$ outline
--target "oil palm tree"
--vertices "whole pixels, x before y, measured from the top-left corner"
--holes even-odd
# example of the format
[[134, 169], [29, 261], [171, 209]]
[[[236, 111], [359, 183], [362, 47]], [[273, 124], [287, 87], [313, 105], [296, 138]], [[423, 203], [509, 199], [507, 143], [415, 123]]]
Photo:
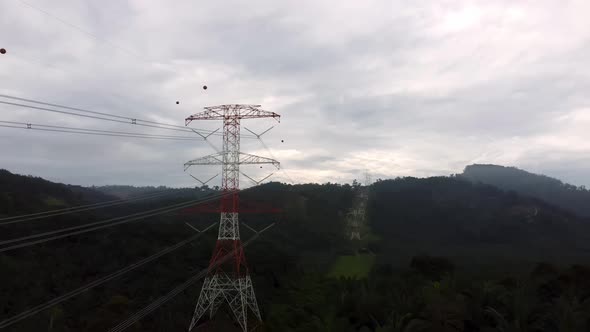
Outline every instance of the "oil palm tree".
[[541, 322], [535, 310], [536, 301], [534, 293], [532, 288], [523, 282], [519, 282], [516, 288], [504, 295], [505, 304], [509, 312], [506, 316], [501, 314], [499, 311], [492, 307], [486, 307], [485, 312], [496, 321], [496, 329], [500, 332], [530, 332], [535, 330], [539, 326]]
[[586, 330], [584, 325], [589, 317], [590, 310], [590, 299], [580, 300], [577, 296], [569, 294], [563, 294], [555, 300], [552, 307], [553, 309], [551, 315], [557, 328], [558, 332], [576, 332]]

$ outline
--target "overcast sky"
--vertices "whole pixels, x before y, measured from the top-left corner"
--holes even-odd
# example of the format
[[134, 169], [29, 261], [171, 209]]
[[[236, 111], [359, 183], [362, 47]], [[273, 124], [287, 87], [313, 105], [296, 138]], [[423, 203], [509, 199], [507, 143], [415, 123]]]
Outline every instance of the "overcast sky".
[[[461, 172], [468, 163], [490, 163], [513, 166], [559, 178], [577, 185], [590, 185], [590, 65], [590, 1], [223, 1], [153, 1], [5, 0], [0, 3], [0, 47], [8, 51], [0, 57], [0, 93], [184, 126], [184, 118], [207, 106], [228, 103], [252, 103], [282, 115], [280, 125], [270, 120], [245, 120], [242, 125], [259, 132], [276, 125], [263, 139], [285, 169], [272, 177], [284, 182], [350, 182], [368, 169], [374, 178], [445, 175]], [[0, 168], [68, 183], [87, 185], [121, 184], [187, 186], [196, 184], [181, 167], [187, 160], [216, 152], [203, 141], [166, 141], [137, 138], [104, 137], [0, 128]], [[183, 135], [179, 133], [0, 105], [0, 120], [134, 132]], [[242, 151], [270, 157], [270, 153], [256, 139], [242, 139]], [[204, 179], [219, 173], [217, 167], [193, 168], [188, 172]], [[267, 166], [245, 168], [245, 172], [258, 180], [273, 171]], [[216, 129], [221, 123], [192, 123], [195, 128]]]

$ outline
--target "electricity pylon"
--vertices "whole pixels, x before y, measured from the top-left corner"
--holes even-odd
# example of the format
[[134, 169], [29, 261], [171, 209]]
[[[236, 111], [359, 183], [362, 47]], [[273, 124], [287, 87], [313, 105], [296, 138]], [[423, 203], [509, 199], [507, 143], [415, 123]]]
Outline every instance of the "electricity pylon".
[[359, 187], [358, 191], [353, 203], [353, 208], [348, 212], [347, 219], [347, 225], [350, 232], [350, 240], [361, 240], [361, 229], [364, 224], [365, 226], [366, 218], [366, 209], [368, 198], [368, 193], [369, 187], [371, 183], [371, 177], [367, 170], [365, 173], [365, 187]]
[[240, 123], [241, 119], [266, 118], [270, 117], [279, 120], [280, 116], [273, 112], [269, 112], [259, 109], [260, 105], [250, 105], [231, 104], [209, 107], [205, 107], [205, 111], [192, 115], [185, 120], [187, 126], [192, 120], [223, 120], [223, 147], [221, 152], [189, 161], [185, 165], [185, 169], [194, 165], [222, 165], [222, 190], [225, 194], [221, 200], [221, 212], [218, 239], [208, 269], [208, 274], [204, 281], [189, 329], [190, 332], [207, 312], [211, 320], [219, 308], [224, 302], [228, 304], [235, 318], [244, 332], [248, 331], [248, 314], [250, 310], [257, 320], [261, 321], [260, 313], [246, 262], [244, 251], [240, 238], [238, 217], [239, 211], [239, 185], [240, 165], [251, 164], [273, 164], [277, 169], [281, 166], [278, 161], [271, 159], [240, 152]]
[[358, 206], [354, 208], [348, 213], [350, 234], [350, 240], [360, 240], [361, 238], [360, 233], [361, 225], [364, 224], [365, 211], [364, 206]]

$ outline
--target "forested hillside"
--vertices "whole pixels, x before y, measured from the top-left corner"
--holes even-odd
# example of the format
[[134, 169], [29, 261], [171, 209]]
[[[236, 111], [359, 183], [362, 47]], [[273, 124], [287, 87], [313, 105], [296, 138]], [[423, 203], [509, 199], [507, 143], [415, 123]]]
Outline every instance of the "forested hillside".
[[120, 198], [126, 198], [138, 195], [141, 195], [158, 192], [171, 189], [164, 186], [154, 187], [153, 186], [147, 187], [140, 187], [120, 185], [110, 185], [108, 186], [102, 186], [92, 187], [92, 189], [96, 190], [105, 194], [113, 196]]
[[477, 260], [483, 257], [504, 257], [534, 260], [554, 260], [558, 261], [580, 254], [584, 255], [589, 248], [590, 226], [574, 214], [553, 206], [541, 200], [498, 189], [492, 186], [472, 183], [460, 177], [435, 177], [425, 179], [407, 178], [377, 182], [373, 186], [369, 207], [370, 219], [374, 230], [379, 236], [389, 240], [381, 242], [384, 248], [389, 248], [388, 256], [392, 259], [401, 259], [403, 253], [413, 254], [420, 250], [468, 259]]
[[[580, 264], [587, 262], [589, 228], [578, 217], [537, 199], [505, 192], [491, 186], [473, 183], [457, 177], [403, 178], [375, 182], [369, 189], [368, 224], [359, 243], [351, 242], [345, 232], [344, 218], [360, 186], [324, 184], [291, 185], [270, 183], [242, 191], [241, 202], [246, 207], [281, 207], [281, 213], [257, 213], [254, 208], [240, 215], [241, 221], [256, 229], [277, 223], [245, 249], [264, 322], [258, 331], [557, 331], [566, 331], [563, 326], [571, 326], [570, 331], [587, 331], [589, 321], [590, 269]], [[201, 229], [218, 221], [219, 215], [186, 209], [107, 229], [31, 247], [0, 253], [0, 287], [2, 320], [117, 270], [195, 234], [185, 221]], [[12, 326], [6, 331], [106, 331], [207, 266], [217, 233], [214, 229], [192, 243], [143, 267]], [[85, 223], [212, 195], [215, 191], [187, 190], [171, 196], [131, 203], [59, 220], [49, 225], [40, 220], [20, 228], [1, 226], [2, 240], [56, 228], [63, 223]], [[185, 331], [201, 288], [198, 283], [132, 327], [127, 331]], [[207, 326], [214, 331], [231, 331], [233, 327], [225, 315], [218, 315]], [[346, 269], [356, 269], [354, 256], [368, 268], [364, 274], [350, 274]], [[242, 239], [247, 240], [253, 232], [242, 226]]]
[[581, 216], [590, 217], [590, 192], [583, 186], [578, 187], [547, 176], [534, 174], [514, 167], [508, 167], [493, 165], [471, 165], [466, 167], [461, 176], [472, 181], [493, 185], [504, 190], [511, 190], [524, 195], [538, 198], [555, 205], [573, 212]]
[[95, 190], [79, 186], [61, 184], [48, 181], [38, 177], [20, 175], [14, 174], [4, 169], [0, 169], [0, 217], [15, 213], [29, 213], [49, 209], [89, 203], [93, 203], [115, 199], [114, 197]]

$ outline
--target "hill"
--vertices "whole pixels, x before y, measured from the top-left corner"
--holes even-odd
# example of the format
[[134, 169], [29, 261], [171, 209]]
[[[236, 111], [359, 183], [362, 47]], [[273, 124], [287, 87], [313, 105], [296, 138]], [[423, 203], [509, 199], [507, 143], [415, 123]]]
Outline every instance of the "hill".
[[392, 260], [408, 259], [414, 255], [423, 252], [476, 261], [483, 257], [513, 260], [546, 260], [557, 261], [585, 255], [590, 246], [586, 245], [590, 231], [590, 226], [576, 215], [537, 199], [501, 190], [493, 186], [470, 182], [461, 177], [435, 177], [426, 179], [404, 178], [375, 182], [369, 202], [369, 219], [374, 232], [386, 240], [379, 244]]
[[[328, 325], [332, 331], [389, 331], [413, 321], [432, 325], [423, 331], [439, 332], [440, 316], [452, 318], [462, 331], [485, 331], [496, 325], [485, 315], [491, 306], [511, 322], [516, 320], [511, 304], [522, 291], [519, 281], [511, 278], [517, 273], [542, 296], [524, 304], [535, 308], [535, 317], [551, 317], [552, 303], [568, 289], [586, 299], [590, 291], [590, 269], [577, 266], [570, 268], [545, 264], [533, 271], [543, 275], [544, 284], [537, 286], [529, 275], [520, 273], [539, 260], [562, 264], [587, 261], [590, 226], [574, 214], [540, 200], [457, 177], [406, 178], [378, 181], [369, 188], [368, 217], [369, 234], [365, 235], [369, 250], [355, 258], [354, 246], [345, 232], [345, 217], [360, 187], [346, 184], [298, 184], [269, 183], [242, 191], [239, 200], [246, 206], [281, 207], [282, 213], [240, 213], [240, 221], [256, 229], [278, 223], [245, 249], [264, 322], [264, 331], [325, 331]], [[201, 229], [219, 220], [219, 213], [189, 213], [178, 211], [72, 238], [23, 249], [0, 253], [0, 296], [10, 300], [0, 303], [3, 319], [125, 267], [194, 234], [185, 221]], [[135, 271], [10, 327], [7, 331], [41, 331], [52, 325], [52, 331], [106, 331], [207, 266], [217, 234], [213, 229], [198, 240]], [[134, 326], [129, 331], [161, 331], [186, 329], [201, 288], [196, 284]], [[87, 222], [125, 215], [210, 194], [199, 189], [187, 189], [185, 194], [162, 199], [138, 202], [70, 216], [72, 223]], [[32, 222], [19, 236], [57, 229], [65, 220], [59, 217], [54, 224]], [[65, 188], [37, 178], [22, 193], [23, 197], [50, 190], [43, 187]], [[6, 232], [19, 230], [7, 225], [1, 227], [4, 240], [16, 237]], [[232, 320], [219, 312], [220, 327]], [[244, 227], [240, 230], [245, 241], [253, 232]], [[555, 322], [548, 320], [540, 322], [550, 327]], [[10, 175], [15, 180], [23, 180], [19, 175]]]
[[48, 181], [39, 177], [20, 175], [11, 173], [8, 170], [0, 169], [0, 217], [12, 214], [23, 213], [28, 213], [77, 205], [101, 202], [116, 199], [112, 196], [93, 189], [80, 186], [62, 184]]
[[115, 185], [108, 185], [106, 186], [93, 186], [89, 188], [118, 198], [125, 199], [137, 196], [153, 194], [167, 191], [182, 192], [190, 191], [195, 188], [201, 194], [219, 193], [218, 187], [214, 188], [210, 188], [205, 185], [205, 186], [190, 188], [175, 188], [163, 186], [145, 186]]
[[99, 191], [105, 194], [113, 196], [124, 199], [133, 196], [144, 195], [152, 193], [159, 192], [172, 189], [164, 186], [160, 186], [156, 187], [152, 186], [138, 187], [126, 185], [109, 185], [105, 186], [93, 186], [92, 189]]
[[590, 217], [590, 192], [584, 186], [578, 187], [544, 175], [538, 175], [513, 167], [507, 167], [495, 165], [468, 165], [460, 176], [471, 181], [492, 185], [504, 190], [514, 191], [520, 194], [537, 198], [585, 217]]

